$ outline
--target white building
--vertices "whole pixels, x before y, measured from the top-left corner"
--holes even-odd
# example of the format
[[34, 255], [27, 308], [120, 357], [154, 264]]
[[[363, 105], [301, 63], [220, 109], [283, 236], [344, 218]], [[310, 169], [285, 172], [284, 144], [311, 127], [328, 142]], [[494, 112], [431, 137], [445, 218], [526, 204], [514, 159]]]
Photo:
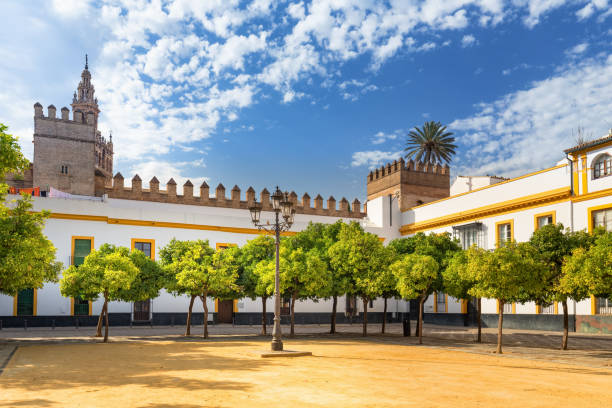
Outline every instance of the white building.
[[[57, 249], [57, 259], [66, 265], [79, 264], [91, 250], [107, 243], [140, 249], [157, 260], [159, 250], [173, 238], [181, 240], [207, 239], [217, 248], [244, 244], [260, 232], [252, 226], [248, 209], [255, 198], [255, 191], [250, 187], [243, 196], [236, 185], [226, 198], [224, 185], [219, 184], [211, 197], [207, 183], [200, 185], [200, 194], [195, 196], [191, 182], [184, 183], [182, 196], [171, 178], [162, 191], [155, 176], [145, 189], [139, 176], [133, 176], [130, 187], [125, 187], [123, 176], [118, 173], [111, 179], [113, 164], [112, 138], [107, 142], [97, 130], [98, 110], [90, 74], [86, 67], [73, 104], [73, 120], [67, 108], [61, 109], [61, 118], [56, 118], [56, 108], [51, 104], [45, 117], [40, 103], [35, 105], [34, 161], [32, 169], [20, 179], [8, 180], [11, 186], [42, 191], [44, 196], [34, 196], [34, 211], [48, 210], [52, 213], [43, 230]], [[560, 222], [572, 230], [592, 229], [598, 224], [612, 230], [612, 176], [612, 133], [607, 137], [566, 150], [567, 158], [553, 167], [509, 180], [498, 177], [458, 177], [451, 187], [449, 168], [399, 160], [370, 172], [367, 178], [367, 202], [362, 213], [360, 201], [340, 200], [338, 208], [332, 196], [324, 208], [322, 196], [316, 196], [312, 207], [310, 195], [304, 194], [300, 201], [293, 191], [289, 197], [297, 211], [292, 232], [305, 228], [309, 222], [333, 223], [339, 219], [361, 221], [367, 230], [388, 241], [419, 232], [450, 232], [466, 248], [474, 243], [488, 250], [506, 240], [527, 241], [536, 228], [545, 224]], [[0, 319], [4, 326], [54, 325], [95, 324], [103, 301], [87, 302], [61, 297], [58, 284], [48, 283], [41, 289], [26, 290], [14, 297], [0, 295]], [[135, 303], [113, 302], [108, 306], [112, 324], [129, 324], [135, 321], [151, 321], [155, 324], [184, 323], [187, 314], [188, 298], [163, 293], [154, 300]], [[561, 327], [560, 306], [538, 307], [534, 304], [507, 305], [505, 324], [509, 327], [523, 327], [556, 329]], [[612, 310], [608, 300], [593, 298], [569, 304], [572, 321], [578, 331], [612, 330]], [[214, 321], [259, 324], [262, 300], [239, 299], [222, 301], [210, 298], [208, 306]], [[472, 320], [470, 302], [450, 298], [444, 294], [434, 294], [425, 304], [426, 321], [465, 325]], [[295, 308], [297, 322], [325, 323], [330, 319], [331, 301], [299, 301]], [[360, 315], [362, 305], [349, 299], [339, 299], [338, 321], [342, 322], [351, 310]], [[408, 302], [390, 299], [388, 313], [397, 319], [409, 311]], [[495, 300], [483, 299], [484, 324], [490, 324], [497, 312]], [[369, 303], [369, 321], [381, 321], [384, 301], [379, 299]], [[264, 207], [262, 219], [271, 218], [269, 191], [263, 190], [259, 197]], [[196, 301], [194, 323], [201, 319], [202, 305]], [[56, 189], [65, 191], [72, 194], [59, 194]], [[272, 311], [272, 299], [266, 309]]]

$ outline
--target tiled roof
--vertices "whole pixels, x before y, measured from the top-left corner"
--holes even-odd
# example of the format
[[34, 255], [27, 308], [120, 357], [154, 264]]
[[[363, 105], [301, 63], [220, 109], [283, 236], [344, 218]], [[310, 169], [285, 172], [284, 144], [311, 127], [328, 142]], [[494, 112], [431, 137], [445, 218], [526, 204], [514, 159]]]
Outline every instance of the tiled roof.
[[601, 138], [583, 143], [569, 149], [563, 151], [567, 154], [593, 147], [603, 144], [607, 142], [612, 141], [612, 131], [609, 135]]

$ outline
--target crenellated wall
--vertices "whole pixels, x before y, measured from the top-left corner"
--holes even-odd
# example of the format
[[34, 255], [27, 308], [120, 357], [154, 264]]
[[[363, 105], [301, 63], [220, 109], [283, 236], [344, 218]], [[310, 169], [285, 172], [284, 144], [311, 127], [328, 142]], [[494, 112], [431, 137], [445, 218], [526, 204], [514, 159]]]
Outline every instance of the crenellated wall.
[[[113, 184], [105, 188], [105, 192], [110, 198], [195, 205], [242, 209], [248, 209], [256, 199], [256, 193], [252, 186], [248, 188], [242, 200], [240, 187], [234, 186], [231, 190], [228, 198], [225, 187], [221, 184], [216, 187], [214, 196], [210, 196], [210, 188], [206, 182], [201, 183], [199, 196], [194, 196], [193, 191], [194, 185], [188, 180], [183, 186], [183, 195], [177, 195], [176, 183], [172, 178], [167, 182], [165, 190], [160, 190], [158, 178], [154, 177], [149, 181], [149, 189], [143, 189], [141, 178], [136, 174], [132, 179], [132, 188], [124, 187], [124, 177], [118, 172], [113, 178]], [[337, 206], [334, 196], [330, 196], [324, 209], [323, 204], [323, 199], [319, 194], [314, 200], [314, 206], [312, 206], [310, 197], [306, 192], [299, 201], [297, 194], [292, 191], [289, 195], [289, 199], [294, 205], [297, 214], [304, 214], [350, 218], [365, 218], [365, 212], [361, 212], [361, 203], [356, 198], [351, 205], [346, 198], [342, 198]], [[270, 192], [264, 188], [257, 199], [262, 205], [264, 211], [272, 209], [270, 198]]]
[[434, 165], [411, 161], [406, 162], [402, 157], [400, 159], [382, 166], [370, 172], [367, 177], [367, 197], [369, 201], [381, 196], [390, 195], [394, 196], [399, 195], [400, 210], [404, 210], [417, 205], [448, 197], [450, 193], [450, 169], [448, 165], [442, 166], [438, 164]]

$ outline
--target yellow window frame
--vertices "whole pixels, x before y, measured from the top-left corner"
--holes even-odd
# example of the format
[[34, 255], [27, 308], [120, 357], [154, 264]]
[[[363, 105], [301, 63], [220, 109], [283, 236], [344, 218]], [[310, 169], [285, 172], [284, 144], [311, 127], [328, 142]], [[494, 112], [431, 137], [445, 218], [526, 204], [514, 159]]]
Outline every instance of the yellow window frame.
[[552, 216], [552, 225], [556, 224], [556, 210], [552, 210], [554, 211], [551, 211], [540, 213], [534, 215], [534, 231], [536, 231], [539, 229], [538, 225], [538, 221], [540, 218]]
[[147, 243], [151, 244], [151, 259], [155, 260], [155, 240], [153, 239], [136, 238], [132, 238], [131, 241], [131, 250], [135, 250], [135, 244], [138, 242]]
[[514, 241], [515, 240], [514, 233], [515, 235], [514, 223], [514, 219], [509, 219], [507, 220], [499, 221], [495, 223], [495, 243], [496, 247], [500, 247], [500, 243], [499, 228], [502, 224], [503, 225], [509, 224], [510, 226], [511, 234], [510, 241]]
[[[32, 316], [36, 316], [37, 314], [37, 293], [38, 289], [37, 288], [33, 288], [33, 312]], [[13, 316], [17, 316], [17, 315], [18, 294], [13, 297]]]

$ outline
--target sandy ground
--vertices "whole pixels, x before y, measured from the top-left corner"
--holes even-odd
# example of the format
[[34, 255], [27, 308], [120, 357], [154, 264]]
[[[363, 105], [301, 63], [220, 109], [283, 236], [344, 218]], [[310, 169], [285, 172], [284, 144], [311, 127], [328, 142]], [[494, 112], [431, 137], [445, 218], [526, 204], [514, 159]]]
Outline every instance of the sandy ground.
[[266, 341], [244, 339], [123, 342], [104, 344], [53, 344], [20, 346], [0, 376], [0, 406], [73, 407], [218, 407], [368, 406], [415, 406], [557, 407], [608, 406], [612, 398], [612, 369], [563, 364], [402, 344], [394, 344], [374, 339], [339, 339], [298, 339], [286, 342], [286, 348], [313, 351], [313, 357], [262, 359], [253, 352], [269, 347]]

